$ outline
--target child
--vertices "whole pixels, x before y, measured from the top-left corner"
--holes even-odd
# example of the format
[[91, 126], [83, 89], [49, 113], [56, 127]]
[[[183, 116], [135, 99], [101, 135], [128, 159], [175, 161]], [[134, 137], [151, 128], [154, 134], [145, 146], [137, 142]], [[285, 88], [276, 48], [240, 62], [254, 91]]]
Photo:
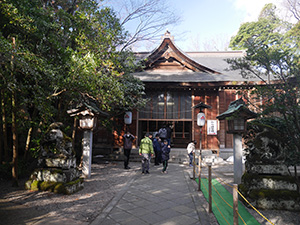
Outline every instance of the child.
[[153, 146], [155, 154], [155, 165], [160, 165], [158, 164], [162, 163], [161, 156], [162, 152], [161, 151], [162, 144], [160, 138], [159, 139], [159, 135], [158, 132], [155, 136], [155, 137], [153, 141]]
[[187, 147], [187, 150], [190, 161], [189, 162], [189, 166], [193, 166], [193, 155], [195, 151], [195, 145], [198, 143], [195, 141], [193, 141], [189, 143]]
[[165, 139], [162, 145], [162, 158], [163, 166], [162, 173], [167, 173], [166, 168], [167, 170], [169, 157], [170, 149], [170, 145], [168, 145], [168, 141]]

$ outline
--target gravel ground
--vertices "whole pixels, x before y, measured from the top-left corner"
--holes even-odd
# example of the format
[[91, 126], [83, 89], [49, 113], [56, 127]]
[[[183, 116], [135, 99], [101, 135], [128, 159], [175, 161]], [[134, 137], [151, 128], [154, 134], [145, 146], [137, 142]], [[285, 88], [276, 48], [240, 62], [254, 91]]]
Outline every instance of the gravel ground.
[[[34, 192], [24, 190], [24, 184], [26, 180], [20, 180], [20, 188], [12, 188], [10, 182], [0, 180], [0, 224], [22, 224], [30, 225], [37, 224], [38, 219], [51, 216], [60, 216], [74, 221], [78, 224], [88, 224], [96, 218], [102, 210], [112, 199], [135, 175], [140, 168], [140, 163], [131, 163], [132, 170], [124, 170], [122, 162], [105, 163], [92, 164], [92, 178], [84, 181], [84, 189], [70, 196], [56, 194], [48, 192]], [[269, 219], [273, 223], [277, 225], [293, 225], [300, 224], [300, 212], [295, 212], [272, 210], [264, 210], [260, 212]], [[232, 183], [233, 171], [233, 165], [229, 163], [223, 163], [213, 167], [213, 176], [218, 176], [226, 182]], [[270, 224], [257, 213], [253, 210], [249, 210], [252, 215], [262, 224]], [[226, 188], [230, 191], [230, 188]], [[187, 170], [192, 168], [187, 168]]]
[[119, 162], [120, 163], [112, 163], [92, 164], [92, 178], [84, 181], [84, 189], [71, 195], [62, 195], [49, 192], [35, 192], [24, 190], [24, 184], [26, 180], [20, 180], [20, 188], [11, 188], [11, 182], [3, 181], [0, 182], [0, 224], [28, 224], [28, 225], [36, 223], [36, 220], [31, 220], [31, 217], [41, 217], [49, 215], [62, 216], [84, 224], [92, 221], [98, 216], [101, 211], [110, 201], [126, 184], [136, 173], [140, 164], [135, 164], [131, 170], [123, 170], [123, 164]]

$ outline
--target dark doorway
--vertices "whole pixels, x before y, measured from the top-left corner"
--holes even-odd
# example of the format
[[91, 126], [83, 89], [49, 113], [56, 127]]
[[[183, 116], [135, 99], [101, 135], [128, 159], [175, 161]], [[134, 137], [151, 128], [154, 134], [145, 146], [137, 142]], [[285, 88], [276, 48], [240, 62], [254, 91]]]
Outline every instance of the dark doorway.
[[[171, 144], [173, 148], [185, 148], [192, 138], [192, 125], [191, 121], [168, 121], [166, 122], [170, 124], [174, 124], [172, 131], [174, 131], [172, 133]], [[139, 138], [138, 143], [140, 143], [140, 141], [144, 136], [147, 132], [152, 133], [158, 132], [158, 131], [163, 125], [166, 121], [140, 121], [139, 124]]]

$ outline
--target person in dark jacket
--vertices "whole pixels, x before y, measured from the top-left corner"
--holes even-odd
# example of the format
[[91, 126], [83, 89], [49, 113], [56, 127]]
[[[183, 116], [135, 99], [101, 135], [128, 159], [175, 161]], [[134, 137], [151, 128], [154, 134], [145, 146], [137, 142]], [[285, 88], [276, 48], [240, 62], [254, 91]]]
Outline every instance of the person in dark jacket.
[[167, 137], [168, 145], [172, 145], [171, 144], [172, 130], [174, 126], [174, 124], [169, 124], [166, 126], [167, 132]]
[[124, 169], [130, 169], [129, 165], [128, 167], [131, 152], [133, 140], [136, 138], [128, 131], [127, 130], [126, 134], [123, 135], [123, 139], [124, 145], [123, 144], [124, 152]]
[[162, 162], [161, 157], [162, 152], [161, 151], [161, 141], [159, 137], [159, 136], [158, 132], [155, 136], [154, 140], [153, 141], [153, 145], [155, 156], [155, 165], [159, 165]]
[[167, 172], [166, 169], [167, 171], [169, 157], [170, 151], [170, 145], [169, 145], [167, 140], [164, 140], [164, 143], [162, 145], [162, 158], [163, 166], [162, 173], [167, 173]]

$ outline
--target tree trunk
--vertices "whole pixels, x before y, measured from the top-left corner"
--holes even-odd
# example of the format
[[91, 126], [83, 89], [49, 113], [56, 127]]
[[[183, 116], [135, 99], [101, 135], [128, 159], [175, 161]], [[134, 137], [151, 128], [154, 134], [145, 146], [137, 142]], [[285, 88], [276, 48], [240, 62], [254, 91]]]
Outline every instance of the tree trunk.
[[27, 134], [26, 145], [25, 145], [24, 160], [28, 159], [27, 158], [28, 152], [29, 151], [29, 147], [31, 139], [32, 133], [33, 128], [31, 127], [30, 127]]
[[[12, 186], [18, 186], [18, 150], [17, 131], [16, 112], [17, 112], [16, 107], [16, 96], [15, 89], [12, 89], [12, 97], [11, 101], [12, 107], [12, 128], [13, 146], [13, 151], [12, 170]], [[14, 58], [14, 55], [12, 55], [11, 68], [12, 66], [12, 77], [14, 76], [13, 72], [14, 66], [13, 62]], [[15, 38], [12, 38], [13, 49], [14, 47], [15, 49]]]
[[13, 90], [12, 97], [12, 128], [13, 146], [13, 151], [12, 170], [12, 185], [14, 186], [18, 186], [18, 148], [17, 133], [16, 114], [15, 92]]
[[75, 139], [77, 124], [77, 119], [78, 118], [74, 117], [74, 120], [72, 134], [72, 150], [75, 155]]
[[[3, 159], [3, 151], [4, 153], [3, 148], [3, 128], [1, 125], [0, 130], [0, 164], [2, 163]], [[3, 98], [2, 94], [2, 90], [1, 89], [0, 96], [0, 103], [1, 101], [0, 108], [1, 113], [2, 111], [2, 106], [3, 108], [2, 103], [2, 96]], [[0, 124], [2, 124], [3, 123], [2, 118], [1, 116]]]
[[2, 127], [3, 137], [2, 135], [3, 142], [4, 158], [5, 162], [9, 162], [9, 155], [7, 133], [7, 124], [6, 119], [5, 102], [4, 98], [5, 100], [4, 90], [1, 90], [1, 100], [2, 118]]

